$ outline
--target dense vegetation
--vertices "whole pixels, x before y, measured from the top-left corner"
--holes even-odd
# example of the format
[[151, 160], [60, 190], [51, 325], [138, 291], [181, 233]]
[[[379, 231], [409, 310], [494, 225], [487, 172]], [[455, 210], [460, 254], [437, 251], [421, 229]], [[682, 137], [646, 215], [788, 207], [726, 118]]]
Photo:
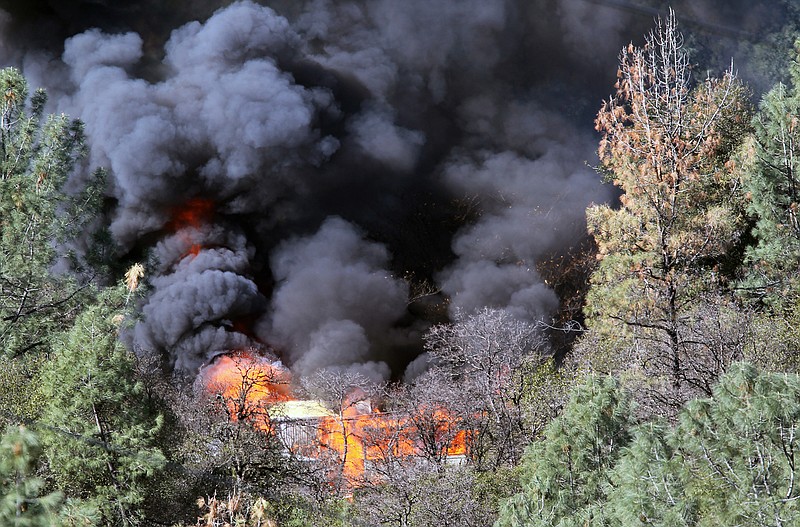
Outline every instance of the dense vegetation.
[[[147, 293], [140, 265], [117, 277], [101, 224], [103, 171], [87, 176], [84, 191], [72, 194], [63, 189], [68, 173], [84, 169], [85, 141], [81, 123], [66, 116], [44, 116], [45, 93], [30, 93], [25, 78], [14, 68], [0, 70], [0, 353], [0, 419], [7, 428], [0, 441], [0, 524], [18, 526], [249, 525], [537, 526], [620, 525], [794, 525], [800, 522], [800, 487], [796, 484], [800, 397], [797, 324], [800, 320], [800, 175], [800, 55], [788, 59], [791, 84], [778, 83], [755, 105], [748, 89], [732, 71], [698, 81], [673, 15], [648, 34], [644, 46], [623, 49], [615, 92], [598, 113], [600, 172], [620, 190], [619, 204], [590, 206], [586, 222], [597, 253], [580, 320], [564, 328], [580, 333], [569, 352], [555, 361], [543, 326], [521, 321], [506, 311], [487, 308], [429, 328], [424, 339], [431, 366], [411, 383], [379, 387], [358, 375], [333, 371], [306, 378], [302, 389], [344, 416], [354, 388], [403, 418], [402, 434], [421, 446], [412, 457], [393, 447], [375, 457], [367, 475], [355, 482], [345, 477], [347, 453], [310, 461], [285, 450], [248, 397], [260, 380], [242, 366], [238, 393], [216, 395], [164, 376], [157, 361], [124, 348], [118, 335], [136, 318], [136, 298]], [[93, 230], [92, 246], [73, 250], [72, 233]], [[466, 431], [467, 451], [457, 464], [447, 454]], [[342, 437], [356, 433], [342, 424]]]

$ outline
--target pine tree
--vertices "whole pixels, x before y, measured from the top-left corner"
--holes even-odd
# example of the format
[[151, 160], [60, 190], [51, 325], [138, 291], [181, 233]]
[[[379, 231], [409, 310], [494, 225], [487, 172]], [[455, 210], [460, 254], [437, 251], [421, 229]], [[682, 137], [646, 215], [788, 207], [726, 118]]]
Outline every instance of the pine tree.
[[510, 498], [502, 507], [496, 527], [562, 527], [588, 525], [606, 525], [603, 509], [597, 506], [604, 503], [609, 470], [613, 467], [623, 448], [630, 440], [630, 400], [611, 376], [601, 379], [589, 378], [586, 384], [577, 387], [562, 414], [547, 427], [542, 441], [533, 444], [526, 453], [521, 468], [522, 492]]
[[712, 397], [690, 402], [681, 414], [674, 443], [680, 450], [683, 467], [689, 471], [685, 479], [686, 493], [697, 500], [698, 524], [749, 525], [797, 525], [800, 520], [800, 488], [796, 485], [800, 472], [795, 455], [800, 445], [800, 377], [795, 374], [761, 373], [752, 366], [741, 364], [731, 369], [716, 386]]
[[661, 421], [643, 423], [631, 431], [632, 439], [609, 474], [607, 486], [607, 502], [602, 505], [611, 525], [620, 526], [649, 525], [667, 527], [677, 527], [697, 525], [696, 503], [687, 494], [686, 482], [692, 477], [679, 453], [680, 442], [675, 440], [675, 435], [669, 425]]
[[84, 152], [83, 124], [62, 115], [43, 116], [46, 94], [38, 89], [29, 99], [27, 82], [20, 72], [12, 68], [0, 69], [0, 188], [0, 353], [13, 356], [44, 347], [50, 335], [63, 328], [64, 320], [68, 323], [80, 303], [78, 296], [82, 289], [65, 277], [54, 277], [49, 271], [56, 258], [53, 241], [63, 238], [65, 220], [57, 215], [57, 209], [68, 201], [60, 189]]
[[729, 160], [748, 131], [749, 113], [745, 89], [730, 71], [720, 79], [711, 78], [695, 87], [692, 82], [690, 64], [672, 12], [647, 38], [643, 48], [631, 45], [622, 51], [616, 93], [602, 106], [595, 124], [603, 135], [599, 150], [601, 168], [609, 179], [623, 191], [618, 208], [596, 205], [587, 210], [588, 227], [597, 244], [600, 262], [592, 277], [586, 305], [587, 324], [607, 342], [615, 354], [591, 357], [598, 368], [616, 370], [643, 364], [655, 365], [646, 375], [667, 377], [676, 393], [684, 389], [688, 361], [693, 359], [686, 349], [682, 325], [696, 307], [724, 288], [737, 257], [745, 227], [740, 179]]
[[638, 525], [674, 526], [731, 525], [787, 526], [800, 522], [800, 492], [795, 483], [799, 475], [795, 457], [799, 445], [800, 411], [800, 382], [798, 375], [760, 372], [750, 365], [737, 363], [722, 377], [710, 397], [691, 401], [680, 411], [676, 425], [649, 422], [632, 430], [633, 438], [610, 474], [606, 502], [601, 505], [613, 525], [625, 526]]
[[145, 498], [147, 480], [155, 475], [164, 465], [164, 456], [156, 446], [156, 438], [164, 420], [149, 405], [141, 383], [136, 378], [132, 355], [119, 343], [118, 334], [126, 290], [119, 287], [103, 293], [96, 304], [89, 307], [77, 318], [73, 327], [61, 337], [54, 347], [53, 357], [43, 371], [41, 391], [47, 402], [42, 422], [58, 432], [49, 432], [44, 435], [45, 450], [55, 482], [70, 496], [87, 500], [96, 505], [108, 525], [136, 525], [139, 520], [139, 507]]
[[632, 426], [629, 406], [612, 379], [599, 385], [596, 380], [576, 389], [563, 414], [548, 427], [545, 439], [529, 448], [520, 471], [523, 491], [505, 502], [496, 527], [581, 526], [629, 527], [639, 525], [666, 527], [731, 525], [781, 527], [800, 524], [800, 488], [797, 484], [800, 469], [796, 460], [800, 439], [800, 375], [763, 372], [748, 364], [733, 365], [714, 388], [712, 396], [691, 401], [682, 408], [674, 423], [656, 420]]
[[32, 432], [23, 426], [9, 426], [0, 440], [0, 524], [9, 527], [49, 527], [57, 524], [58, 512], [62, 504], [62, 494], [58, 492], [43, 494], [45, 482], [35, 474], [41, 449], [37, 436]]
[[[759, 110], [753, 121], [755, 131], [753, 140], [749, 146], [746, 183], [750, 199], [748, 210], [757, 220], [753, 231], [757, 244], [748, 251], [747, 260], [751, 271], [744, 287], [749, 294], [770, 304], [781, 303], [791, 291], [798, 288], [796, 272], [800, 259], [800, 179], [800, 87], [800, 64], [793, 60], [790, 67], [792, 86], [778, 84], [763, 97]], [[800, 55], [800, 40], [797, 51]]]

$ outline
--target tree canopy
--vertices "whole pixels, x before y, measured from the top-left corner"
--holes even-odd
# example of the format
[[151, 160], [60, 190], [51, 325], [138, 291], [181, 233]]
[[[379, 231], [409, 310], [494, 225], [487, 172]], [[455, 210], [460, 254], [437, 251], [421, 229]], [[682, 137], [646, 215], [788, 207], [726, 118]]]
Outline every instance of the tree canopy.
[[770, 304], [786, 304], [786, 299], [795, 297], [797, 285], [796, 269], [800, 259], [800, 221], [797, 216], [800, 204], [800, 94], [797, 87], [800, 82], [800, 65], [794, 60], [790, 62], [791, 86], [779, 83], [764, 95], [757, 113], [753, 121], [754, 133], [748, 145], [745, 169], [749, 202], [748, 209], [755, 219], [754, 236], [757, 242], [747, 251], [747, 261], [750, 265], [745, 287], [747, 296], [763, 300]]
[[57, 209], [67, 206], [69, 200], [61, 191], [64, 182], [84, 153], [83, 124], [64, 115], [43, 115], [46, 98], [44, 90], [37, 90], [30, 98], [27, 81], [17, 69], [0, 69], [0, 90], [2, 94], [0, 117], [0, 351], [7, 355], [17, 355], [44, 346], [49, 337], [67, 324], [78, 305], [76, 295], [80, 290], [69, 277], [51, 272], [56, 259], [55, 242], [63, 238], [69, 219], [57, 216]]
[[156, 444], [156, 438], [163, 424], [163, 418], [148, 402], [141, 380], [137, 378], [132, 355], [118, 340], [118, 331], [123, 319], [124, 288], [115, 288], [101, 295], [97, 304], [87, 308], [79, 315], [71, 329], [59, 337], [51, 359], [45, 366], [41, 375], [41, 390], [46, 401], [42, 422], [48, 426], [44, 439], [45, 451], [50, 469], [58, 487], [73, 496], [93, 501], [108, 525], [137, 525], [139, 508], [146, 496], [146, 481], [164, 467], [165, 458]]
[[[724, 291], [732, 278], [746, 226], [740, 176], [733, 162], [735, 152], [749, 130], [750, 115], [747, 91], [732, 72], [694, 84], [689, 59], [672, 13], [647, 37], [644, 47], [627, 46], [621, 53], [616, 92], [602, 107], [595, 123], [602, 136], [599, 151], [602, 172], [622, 191], [618, 208], [598, 204], [587, 209], [588, 228], [597, 243], [599, 264], [592, 275], [585, 310], [589, 327], [603, 338], [610, 353], [594, 353], [594, 366], [608, 372], [639, 365], [651, 365], [645, 374], [663, 378], [673, 392], [680, 394], [692, 385], [694, 351], [687, 349], [687, 323], [696, 309]], [[687, 395], [676, 395], [679, 404]]]
[[624, 391], [609, 378], [605, 380], [591, 379], [576, 391], [561, 416], [549, 426], [544, 440], [528, 449], [520, 476], [524, 490], [505, 502], [496, 527], [566, 526], [570, 525], [613, 526], [649, 525], [672, 526], [735, 525], [794, 525], [800, 518], [795, 457], [800, 423], [800, 375], [760, 372], [751, 365], [738, 364], [722, 377], [711, 397], [691, 401], [681, 411], [675, 424], [652, 420], [638, 424], [631, 421]]

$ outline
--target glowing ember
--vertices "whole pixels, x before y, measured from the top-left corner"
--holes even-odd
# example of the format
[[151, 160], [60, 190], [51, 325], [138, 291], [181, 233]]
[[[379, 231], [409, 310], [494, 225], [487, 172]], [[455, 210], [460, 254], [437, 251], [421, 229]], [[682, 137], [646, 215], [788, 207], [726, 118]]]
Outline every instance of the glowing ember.
[[204, 198], [192, 198], [181, 206], [174, 209], [171, 216], [170, 226], [171, 230], [177, 231], [185, 228], [192, 227], [196, 228], [208, 222], [213, 215], [215, 206], [212, 200]]

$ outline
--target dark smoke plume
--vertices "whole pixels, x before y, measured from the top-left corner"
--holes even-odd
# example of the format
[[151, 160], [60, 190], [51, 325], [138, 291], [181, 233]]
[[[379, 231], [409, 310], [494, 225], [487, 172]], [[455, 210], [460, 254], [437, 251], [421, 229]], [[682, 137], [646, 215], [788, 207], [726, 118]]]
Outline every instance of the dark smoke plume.
[[[524, 0], [326, 0], [255, 2], [131, 2], [39, 1], [2, 4], [0, 59], [21, 66], [32, 81], [49, 88], [56, 109], [84, 119], [91, 147], [90, 165], [110, 170], [111, 229], [123, 260], [151, 250], [154, 263], [147, 271], [152, 290], [130, 342], [138, 351], [160, 353], [177, 372], [190, 373], [219, 353], [243, 347], [270, 348], [302, 374], [321, 368], [355, 368], [376, 379], [398, 374], [419, 352], [420, 337], [440, 307], [449, 306], [451, 315], [497, 306], [524, 320], [548, 319], [558, 306], [558, 298], [539, 276], [536, 264], [581, 240], [585, 206], [612, 197], [592, 169], [596, 139], [591, 133], [593, 115], [612, 86], [618, 48], [650, 28], [653, 20], [611, 2]], [[691, 15], [731, 25], [731, 18], [709, 9], [720, 2], [692, 2]], [[430, 290], [424, 307], [413, 291], [426, 284]]]

